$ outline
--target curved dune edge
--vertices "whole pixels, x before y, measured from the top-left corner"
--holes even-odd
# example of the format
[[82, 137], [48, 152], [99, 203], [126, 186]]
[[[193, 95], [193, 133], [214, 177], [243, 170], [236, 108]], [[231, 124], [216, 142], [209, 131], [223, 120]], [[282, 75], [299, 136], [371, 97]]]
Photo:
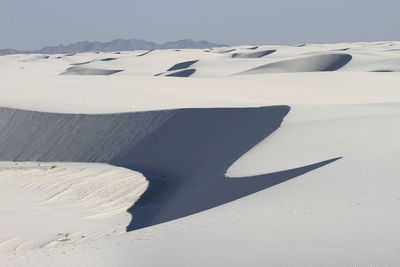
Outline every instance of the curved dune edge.
[[338, 70], [347, 64], [353, 57], [349, 54], [332, 54], [328, 54], [309, 56], [270, 63], [242, 72], [237, 74], [253, 74], [274, 73], [297, 72], [307, 72], [330, 71], [334, 71]]
[[129, 211], [134, 217], [127, 229], [134, 230], [176, 219], [224, 204], [288, 180], [337, 160], [336, 158], [290, 170], [242, 179], [228, 179], [224, 175], [229, 166], [242, 155], [277, 129], [291, 108], [287, 106], [273, 106], [258, 108], [219, 108], [170, 110], [97, 115], [69, 114], [55, 114], [0, 108], [0, 125], [8, 125], [0, 133], [0, 160], [96, 162], [105, 162], [142, 172], [149, 181], [149, 188]]
[[[116, 70], [100, 69], [96, 68], [76, 67], [69, 67], [71, 68], [66, 69], [66, 71], [62, 73], [59, 74], [62, 75], [109, 75], [123, 71], [124, 70]], [[82, 64], [86, 64], [85, 62]]]
[[257, 51], [258, 52], [246, 53], [234, 53], [230, 56], [233, 58], [261, 58], [265, 56], [273, 53], [277, 51], [278, 50], [272, 49], [274, 50]]
[[129, 169], [103, 164], [84, 163], [38, 162], [0, 162], [0, 226], [4, 231], [0, 231], [0, 253], [11, 251], [57, 246], [66, 242], [73, 243], [96, 239], [110, 234], [114, 235], [123, 233], [130, 220], [130, 215], [125, 211], [133, 205], [146, 190], [148, 182], [143, 175]]

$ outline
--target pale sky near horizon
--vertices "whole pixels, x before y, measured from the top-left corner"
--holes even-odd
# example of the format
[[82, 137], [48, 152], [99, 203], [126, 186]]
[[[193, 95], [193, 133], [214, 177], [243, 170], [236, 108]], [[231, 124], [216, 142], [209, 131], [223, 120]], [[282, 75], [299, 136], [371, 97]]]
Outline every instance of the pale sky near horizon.
[[128, 39], [138, 38], [159, 43], [189, 38], [233, 45], [246, 44], [288, 44], [396, 40], [400, 40], [400, 0], [336, 0], [332, 1], [320, 0], [232, 0], [228, 1], [208, 0], [199, 1], [179, 0], [160, 1], [112, 0], [0, 0], [0, 48], [33, 49], [85, 40], [94, 41], [110, 41], [117, 38]]

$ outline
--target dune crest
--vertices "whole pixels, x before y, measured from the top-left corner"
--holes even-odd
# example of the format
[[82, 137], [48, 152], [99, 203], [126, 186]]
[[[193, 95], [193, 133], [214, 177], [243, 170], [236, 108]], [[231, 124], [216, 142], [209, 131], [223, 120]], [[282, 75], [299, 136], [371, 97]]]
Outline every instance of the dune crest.
[[243, 72], [238, 74], [254, 74], [273, 73], [296, 72], [312, 72], [331, 71], [335, 71], [341, 68], [347, 64], [353, 57], [349, 54], [325, 54], [321, 55], [308, 56], [292, 59], [266, 64]]

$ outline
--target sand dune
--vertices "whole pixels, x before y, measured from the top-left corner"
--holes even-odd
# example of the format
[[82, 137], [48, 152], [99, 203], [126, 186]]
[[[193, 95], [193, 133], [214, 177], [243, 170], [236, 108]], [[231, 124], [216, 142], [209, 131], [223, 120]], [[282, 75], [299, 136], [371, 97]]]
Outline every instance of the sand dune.
[[187, 69], [185, 70], [184, 70], [168, 74], [165, 76], [176, 77], [188, 77], [192, 75], [196, 70], [197, 69]]
[[75, 67], [71, 67], [67, 69], [62, 73], [59, 74], [62, 75], [109, 75], [123, 71], [124, 70], [115, 70], [101, 69], [93, 68]]
[[320, 55], [310, 56], [298, 58], [266, 64], [246, 71], [239, 73], [242, 74], [255, 74], [270, 73], [293, 72], [305, 72], [328, 71], [334, 71], [339, 69], [346, 65], [352, 58], [352, 56], [348, 54], [326, 54], [324, 55]]
[[[0, 231], [0, 253], [57, 246], [65, 242], [72, 243], [98, 239], [111, 233], [120, 234], [125, 231], [125, 225], [121, 225], [121, 222], [129, 223], [130, 217], [125, 211], [136, 202], [146, 189], [148, 184], [147, 180], [139, 173], [126, 169], [104, 164], [51, 162], [47, 163], [29, 162], [0, 162], [0, 210], [2, 211], [1, 228], [8, 231]], [[40, 216], [34, 218], [35, 213]], [[42, 224], [45, 218], [46, 223]]]
[[224, 54], [232, 52], [236, 50], [234, 47], [233, 49], [229, 49], [221, 50], [217, 51], [217, 53]]
[[106, 58], [99, 60], [102, 61], [112, 61], [117, 59], [118, 58], [114, 58], [108, 57], [110, 58]]
[[236, 53], [232, 54], [232, 58], [260, 58], [273, 53], [277, 51], [275, 50], [267, 50], [263, 51], [259, 51], [251, 53]]
[[176, 70], [185, 69], [191, 66], [195, 63], [199, 61], [197, 60], [190, 60], [192, 61], [187, 61], [175, 64], [175, 65], [171, 67], [166, 71], [171, 71]]
[[140, 57], [146, 55], [155, 50], [150, 50], [148, 51], [143, 53], [137, 56]]
[[[127, 230], [138, 229], [182, 217], [214, 207], [269, 187], [295, 177], [336, 160], [323, 158], [314, 164], [295, 169], [238, 180], [231, 180], [224, 177], [224, 172], [237, 158], [278, 128], [290, 108], [283, 106], [248, 109], [192, 109], [101, 115], [81, 115], [53, 114], [0, 108], [0, 125], [8, 125], [0, 134], [0, 160], [27, 161], [62, 161], [85, 162], [106, 162], [142, 172], [150, 182], [149, 188], [136, 205], [129, 210], [134, 218]], [[190, 151], [197, 151], [192, 156]], [[219, 157], [213, 157], [217, 152]]]

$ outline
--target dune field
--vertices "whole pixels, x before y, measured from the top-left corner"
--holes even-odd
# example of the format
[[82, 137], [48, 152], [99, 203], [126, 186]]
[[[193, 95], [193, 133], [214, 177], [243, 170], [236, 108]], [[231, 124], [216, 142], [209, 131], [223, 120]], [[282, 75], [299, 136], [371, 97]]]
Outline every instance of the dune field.
[[388, 42], [313, 44], [291, 46], [241, 46], [206, 49], [181, 49], [60, 54], [21, 54], [0, 56], [0, 219], [0, 266], [400, 266], [400, 214], [400, 42]]

